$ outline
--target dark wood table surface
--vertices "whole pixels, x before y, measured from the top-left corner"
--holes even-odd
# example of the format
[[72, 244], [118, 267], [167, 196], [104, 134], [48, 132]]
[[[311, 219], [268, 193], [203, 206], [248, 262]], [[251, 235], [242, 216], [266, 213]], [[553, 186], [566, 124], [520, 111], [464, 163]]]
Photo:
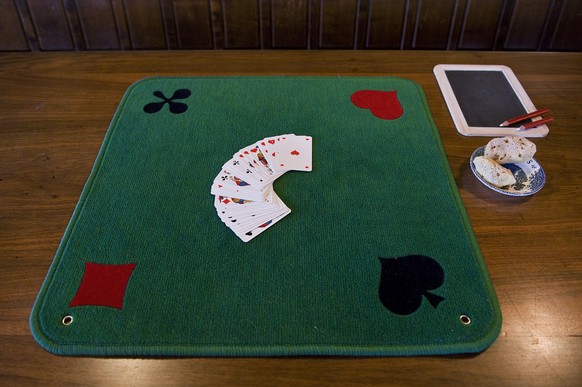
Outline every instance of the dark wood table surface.
[[[166, 51], [162, 52], [0, 53], [0, 383], [4, 385], [54, 384], [155, 385], [287, 385], [356, 384], [483, 385], [582, 385], [582, 53], [449, 52], [391, 51]], [[98, 152], [111, 119], [127, 87], [141, 78], [162, 75], [261, 75], [265, 74], [398, 76], [414, 80], [423, 87], [500, 302], [504, 322], [499, 338], [490, 348], [478, 355], [438, 357], [370, 358], [301, 357], [291, 358], [203, 358], [147, 359], [66, 357], [50, 354], [37, 345], [30, 333], [28, 320], [30, 311]], [[547, 185], [536, 195], [518, 199], [497, 194], [479, 183], [470, 171], [469, 158], [474, 149], [490, 141], [485, 137], [463, 137], [457, 133], [431, 69], [439, 63], [478, 64], [501, 64], [511, 67], [537, 107], [549, 107], [555, 119], [546, 138], [533, 139], [538, 149], [536, 157], [547, 173]]]

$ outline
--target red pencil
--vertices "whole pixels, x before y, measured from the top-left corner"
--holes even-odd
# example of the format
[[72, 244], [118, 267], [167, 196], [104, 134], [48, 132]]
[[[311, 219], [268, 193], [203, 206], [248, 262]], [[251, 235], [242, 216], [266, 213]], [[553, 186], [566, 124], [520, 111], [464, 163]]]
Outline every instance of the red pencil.
[[508, 119], [499, 125], [500, 126], [502, 127], [511, 125], [518, 122], [544, 114], [550, 111], [548, 108], [544, 108], [524, 115]]
[[539, 120], [530, 122], [522, 125], [517, 129], [518, 131], [530, 129], [550, 122], [553, 121], [553, 117], [549, 117]]

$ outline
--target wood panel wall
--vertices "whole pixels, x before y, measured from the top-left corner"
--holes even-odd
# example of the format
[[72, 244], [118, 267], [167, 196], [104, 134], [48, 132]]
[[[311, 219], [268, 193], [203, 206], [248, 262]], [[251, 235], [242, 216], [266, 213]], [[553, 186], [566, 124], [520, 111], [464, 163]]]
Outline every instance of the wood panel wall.
[[0, 0], [0, 51], [104, 50], [203, 49], [391, 49], [480, 50], [576, 51], [582, 51], [582, 0]]

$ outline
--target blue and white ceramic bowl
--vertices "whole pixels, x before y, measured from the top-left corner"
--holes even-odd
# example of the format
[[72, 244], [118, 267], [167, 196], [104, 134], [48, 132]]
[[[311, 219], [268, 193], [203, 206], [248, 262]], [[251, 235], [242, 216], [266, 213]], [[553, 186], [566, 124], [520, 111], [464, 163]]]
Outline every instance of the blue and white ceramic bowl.
[[485, 145], [473, 151], [470, 161], [471, 170], [480, 182], [489, 188], [499, 193], [511, 196], [528, 196], [537, 193], [544, 185], [546, 181], [546, 177], [543, 169], [539, 163], [533, 158], [526, 163], [512, 164], [503, 164], [503, 166], [511, 171], [516, 179], [516, 183], [510, 186], [499, 188], [489, 183], [477, 172], [473, 161], [475, 157], [484, 155]]

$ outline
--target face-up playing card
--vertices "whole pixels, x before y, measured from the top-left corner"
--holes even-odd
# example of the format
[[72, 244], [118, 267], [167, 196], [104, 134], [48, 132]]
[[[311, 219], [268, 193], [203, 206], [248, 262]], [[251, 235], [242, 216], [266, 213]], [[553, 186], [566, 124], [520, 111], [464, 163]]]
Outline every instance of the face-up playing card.
[[252, 215], [245, 219], [241, 223], [240, 221], [230, 227], [233, 232], [239, 236], [248, 232], [273, 219], [290, 212], [289, 208], [285, 207], [264, 214]]
[[265, 169], [263, 165], [259, 163], [257, 158], [255, 155], [257, 151], [254, 144], [243, 148], [234, 154], [233, 157], [235, 159], [237, 158], [241, 160], [246, 160], [247, 162], [252, 164], [254, 168], [256, 168], [259, 173], [265, 174]]
[[312, 171], [312, 138], [308, 136], [299, 136], [292, 134], [286, 134], [266, 138], [239, 150], [223, 166], [222, 170], [215, 178], [211, 187], [211, 192], [215, 197], [214, 204], [218, 215], [222, 222], [230, 228], [239, 238], [246, 243], [269, 228], [291, 212], [274, 191], [272, 185], [273, 181], [288, 171]]
[[226, 170], [223, 170], [215, 179], [211, 187], [211, 194], [216, 195], [249, 199], [253, 200], [264, 201], [268, 194], [268, 186], [258, 187], [253, 182], [252, 184], [239, 178]]
[[280, 136], [268, 137], [258, 142], [258, 145], [261, 151], [271, 168], [275, 171], [276, 159], [278, 153], [278, 149], [280, 142], [286, 140], [286, 135]]
[[256, 201], [220, 196], [215, 196], [215, 208], [220, 218], [224, 221], [224, 219], [241, 219], [252, 214], [253, 215], [260, 214], [272, 211], [273, 207], [279, 205], [275, 200], [275, 192], [270, 188], [267, 198], [263, 201]]
[[287, 136], [286, 140], [280, 142], [277, 151], [278, 153], [276, 163], [273, 167], [278, 171], [288, 171], [292, 170], [301, 171], [312, 171], [312, 138], [309, 136], [293, 136]]
[[248, 161], [254, 166], [258, 173], [262, 175], [265, 182], [270, 183], [275, 180], [282, 175], [283, 172], [277, 173], [273, 171], [266, 158], [263, 154], [258, 144], [256, 143], [242, 149], [234, 155], [235, 157], [244, 158]]
[[283, 173], [291, 170], [302, 171], [312, 171], [312, 138], [309, 136], [299, 136], [292, 134], [286, 134], [280, 136], [270, 137], [258, 142], [259, 147], [267, 159], [272, 170], [279, 173]]
[[263, 177], [252, 163], [243, 158], [233, 157], [223, 165], [222, 169], [227, 171], [238, 177], [243, 180], [253, 184], [257, 187], [262, 187], [268, 184]]
[[238, 236], [245, 242], [249, 241], [263, 232], [272, 226], [291, 212], [289, 209], [288, 211], [266, 222], [247, 232]]
[[217, 212], [222, 211], [243, 212], [248, 210], [252, 211], [257, 209], [263, 206], [266, 208], [270, 208], [271, 200], [268, 198], [262, 202], [245, 199], [229, 197], [221, 196], [217, 195], [215, 198], [215, 202], [214, 204]]
[[[217, 204], [217, 212], [221, 220], [233, 231], [240, 237], [245, 234], [267, 223], [271, 220], [282, 216], [291, 212], [288, 208], [273, 191], [269, 197], [269, 201], [264, 203], [256, 202], [245, 203], [246, 207], [240, 209], [235, 205], [223, 205]], [[258, 232], [253, 235], [258, 235]]]

